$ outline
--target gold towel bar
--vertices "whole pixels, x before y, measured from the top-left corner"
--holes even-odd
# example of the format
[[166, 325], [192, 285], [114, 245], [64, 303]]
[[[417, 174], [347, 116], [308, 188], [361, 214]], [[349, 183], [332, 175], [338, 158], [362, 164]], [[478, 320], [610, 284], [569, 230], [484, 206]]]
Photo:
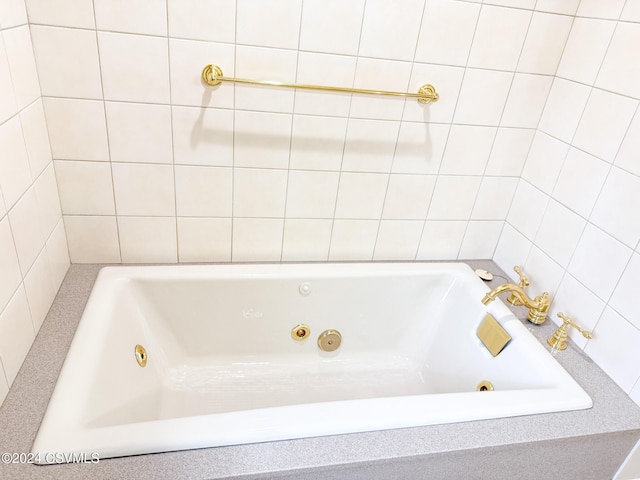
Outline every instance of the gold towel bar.
[[410, 98], [417, 98], [418, 102], [423, 103], [429, 103], [438, 101], [439, 95], [431, 84], [426, 84], [420, 87], [418, 93], [410, 93], [375, 90], [362, 89], [328, 86], [322, 86], [303, 84], [294, 84], [271, 81], [262, 81], [230, 77], [225, 77], [220, 67], [213, 65], [207, 65], [202, 72], [202, 80], [210, 86], [215, 86], [224, 81], [252, 85], [259, 85], [298, 89], [315, 90], [337, 92], [366, 94], [384, 96], [392, 96]]

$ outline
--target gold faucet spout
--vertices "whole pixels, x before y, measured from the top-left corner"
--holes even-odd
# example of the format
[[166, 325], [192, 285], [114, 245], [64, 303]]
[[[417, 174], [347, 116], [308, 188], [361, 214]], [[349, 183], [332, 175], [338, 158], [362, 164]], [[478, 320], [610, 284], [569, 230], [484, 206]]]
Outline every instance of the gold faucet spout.
[[529, 308], [528, 320], [535, 324], [540, 324], [544, 323], [550, 304], [548, 291], [531, 299], [521, 286], [511, 283], [507, 283], [498, 286], [486, 293], [482, 299], [482, 303], [486, 305], [495, 300], [497, 296], [505, 292], [511, 292], [525, 307]]

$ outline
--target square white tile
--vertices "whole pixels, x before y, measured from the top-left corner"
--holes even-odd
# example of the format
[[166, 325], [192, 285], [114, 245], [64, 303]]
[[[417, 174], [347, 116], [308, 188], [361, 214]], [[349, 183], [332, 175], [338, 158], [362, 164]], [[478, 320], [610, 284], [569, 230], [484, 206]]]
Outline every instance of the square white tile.
[[231, 168], [215, 167], [181, 166], [175, 166], [176, 207], [177, 216], [188, 217], [230, 217], [232, 212], [232, 194], [233, 176]]
[[590, 96], [573, 140], [573, 145], [586, 151], [608, 162], [613, 162], [638, 105], [638, 101], [598, 89], [593, 89]]
[[415, 260], [446, 260], [457, 259], [468, 221], [427, 221], [425, 223], [417, 255]]
[[20, 0], [2, 0], [0, 3], [0, 18], [2, 18], [2, 28], [9, 28], [20, 25], [26, 24], [28, 21], [24, 1]]
[[576, 16], [582, 16], [600, 18], [608, 18], [616, 20], [618, 19], [625, 5], [625, 0], [611, 0], [604, 3], [597, 0], [581, 0]]
[[312, 116], [294, 115], [293, 120], [289, 168], [312, 170], [323, 170], [336, 171], [340, 170], [342, 162], [347, 126], [347, 119], [343, 118]]
[[533, 295], [538, 295], [545, 291], [549, 293], [552, 299], [552, 304], [554, 301], [554, 297], [565, 275], [565, 269], [559, 265], [540, 249], [534, 245], [531, 250], [524, 264], [524, 271], [530, 282], [529, 289]]
[[0, 123], [3, 123], [17, 112], [17, 103], [11, 78], [11, 73], [2, 36], [0, 34]]
[[471, 176], [460, 176], [454, 175], [448, 176], [440, 175], [437, 179], [432, 200], [428, 213], [428, 220], [468, 220], [470, 216], [481, 181], [481, 177]]
[[285, 223], [282, 256], [282, 261], [326, 261], [328, 257], [333, 221], [328, 219], [296, 219], [286, 218]]
[[340, 0], [305, 0], [303, 4], [300, 37], [300, 49], [305, 50], [346, 55], [356, 55], [358, 51], [365, 0], [354, 0], [346, 3]]
[[98, 48], [95, 31], [33, 25], [30, 29], [42, 95], [52, 96], [96, 99], [102, 99], [102, 86]]
[[332, 218], [335, 210], [339, 176], [339, 172], [300, 171], [290, 169], [288, 179], [286, 210], [286, 217], [310, 219], [319, 218]]
[[467, 125], [455, 125], [454, 123], [451, 127], [439, 173], [441, 174], [460, 175], [482, 175], [487, 164], [497, 130], [496, 127], [471, 126]]
[[[339, 87], [352, 88], [355, 76], [357, 58], [352, 56], [332, 55], [299, 51], [298, 58], [296, 82], [301, 84], [322, 85]], [[316, 115], [340, 116], [348, 117], [353, 95], [344, 93], [317, 91], [296, 90], [295, 95], [294, 111], [298, 113]]]
[[223, 166], [233, 166], [234, 119], [234, 112], [227, 110], [208, 108], [178, 107], [172, 106], [173, 154], [175, 164], [192, 165]]
[[19, 199], [29, 187], [32, 181], [29, 165], [27, 153], [24, 141], [19, 117], [16, 116], [11, 119], [0, 126], [0, 151], [2, 154], [0, 157], [0, 185], [3, 195], [6, 209], [10, 209]]
[[436, 175], [414, 175], [392, 174], [389, 179], [382, 216], [383, 219], [411, 220], [425, 220], [429, 206], [435, 185], [436, 179]]
[[522, 174], [522, 178], [526, 180], [534, 186], [548, 194], [552, 192], [565, 161], [570, 146], [559, 140], [540, 131], [536, 131]]
[[525, 265], [532, 248], [532, 242], [523, 235], [511, 225], [509, 223], [505, 223], [504, 227], [499, 239], [493, 259], [504, 272], [511, 272], [514, 265]]
[[480, 11], [480, 5], [464, 2], [454, 2], [447, 0], [427, 0], [422, 20], [421, 29], [416, 50], [415, 61], [419, 62], [465, 66], [467, 61]]
[[533, 9], [536, 3], [536, 0], [484, 0], [484, 4], [495, 5], [516, 8], [529, 9]]
[[5, 309], [0, 315], [0, 355], [8, 384], [13, 382], [31, 346], [35, 336], [27, 299], [24, 288], [21, 286], [16, 292]]
[[163, 0], [94, 0], [96, 27], [101, 30], [162, 36], [167, 36], [167, 2]]
[[115, 209], [111, 170], [111, 166], [105, 162], [59, 161], [54, 161], [59, 192], [60, 202], [63, 214], [68, 215], [115, 215]]
[[0, 282], [0, 311], [2, 311], [15, 292], [22, 280], [22, 275], [8, 218], [6, 217], [0, 220], [0, 270], [2, 273], [2, 282]]
[[342, 170], [347, 171], [388, 173], [391, 169], [400, 123], [396, 122], [377, 120], [365, 120], [351, 118], [348, 124], [342, 166]]
[[627, 172], [614, 167], [610, 171], [591, 214], [590, 220], [608, 233], [632, 248], [636, 247], [640, 237], [640, 217], [637, 213], [637, 207], [640, 203], [640, 178]]
[[374, 260], [414, 260], [417, 253], [423, 229], [424, 222], [415, 220], [381, 220], [373, 257]]
[[495, 137], [490, 156], [484, 174], [489, 175], [520, 176], [526, 161], [535, 130], [531, 129], [511, 128], [499, 127]]
[[518, 61], [532, 15], [531, 11], [490, 6], [483, 6], [479, 17], [469, 58], [468, 65], [472, 67], [505, 70], [514, 70]]
[[252, 218], [233, 218], [233, 225], [232, 256], [232, 261], [237, 262], [260, 261], [280, 261], [282, 253], [282, 247], [284, 223], [284, 219]]
[[539, 122], [549, 93], [553, 82], [553, 76], [525, 74], [521, 73], [516, 73], [513, 80], [502, 116], [500, 124], [504, 126], [530, 128], [536, 128]]
[[389, 175], [385, 174], [363, 173], [348, 173], [346, 172], [341, 174], [339, 184], [335, 217], [345, 219], [379, 219], [381, 216]]
[[233, 183], [233, 217], [269, 217], [284, 218], [287, 183], [287, 170], [262, 169], [238, 168], [234, 170]]
[[[559, 288], [557, 293], [553, 298], [552, 305], [549, 312], [548, 318], [559, 326], [563, 320], [556, 316], [560, 312], [570, 317], [583, 328], [592, 332], [605, 307], [605, 303], [596, 296], [583, 285], [570, 275], [565, 275]], [[583, 350], [587, 343], [587, 339], [575, 329], [571, 328], [568, 331], [570, 339]]]
[[26, 6], [31, 24], [42, 24], [91, 29], [95, 28], [93, 4], [92, 0], [59, 0], [55, 2], [51, 2], [47, 0], [26, 0]]
[[640, 283], [640, 254], [634, 253], [626, 267], [609, 301], [609, 306], [614, 309], [628, 321], [636, 327], [640, 329], [640, 319], [637, 314], [636, 298], [637, 294], [637, 288]]
[[[236, 49], [235, 66], [237, 77], [257, 80], [290, 83], [295, 83], [297, 67], [297, 52], [293, 50], [286, 50], [271, 48], [238, 45]], [[293, 112], [294, 89], [286, 88], [277, 88], [259, 85], [235, 85], [235, 109], [289, 113]]]
[[492, 258], [496, 248], [504, 223], [503, 221], [488, 221], [469, 221], [457, 259], [479, 259]]
[[21, 110], [30, 104], [40, 96], [40, 88], [29, 28], [27, 25], [17, 28], [3, 31], [3, 35], [7, 57], [11, 73], [12, 82], [18, 109]]
[[37, 334], [53, 302], [56, 292], [53, 286], [52, 276], [47, 253], [44, 248], [23, 280], [29, 307], [34, 332]]
[[633, 23], [619, 22], [617, 26], [597, 77], [595, 85], [600, 88], [636, 98], [640, 98], [640, 59], [636, 53], [636, 47], [640, 42], [640, 23]]
[[197, 0], [168, 0], [167, 5], [168, 14], [169, 32], [170, 37], [233, 43], [235, 39], [236, 11], [236, 2], [229, 2], [225, 0], [211, 0], [204, 2]]
[[[413, 60], [417, 42], [425, 0], [406, 0], [400, 9], [395, 3], [382, 0], [368, 0], [365, 4], [365, 9], [358, 55], [368, 57], [404, 60]], [[394, 41], [389, 41], [392, 37]]]
[[335, 219], [333, 226], [329, 256], [329, 261], [344, 261], [371, 260], [373, 256], [378, 229], [379, 224], [379, 220], [359, 220]]
[[588, 224], [571, 259], [568, 271], [602, 300], [607, 301], [611, 295], [627, 264], [632, 255], [632, 251], [609, 235], [591, 224]]
[[449, 134], [450, 126], [441, 124], [410, 122], [401, 122], [391, 171], [395, 173], [418, 174], [434, 174], [438, 173]]
[[288, 114], [282, 114], [246, 111], [236, 111], [234, 118], [234, 166], [239, 167], [274, 168], [286, 169], [289, 164], [289, 160], [292, 126], [292, 116]]
[[178, 248], [178, 259], [179, 263], [194, 262], [231, 262], [231, 234], [232, 220], [228, 218], [209, 218], [177, 217]]
[[637, 111], [632, 121], [629, 126], [616, 157], [614, 164], [640, 177], [640, 156], [636, 155], [640, 148], [640, 115]]
[[172, 166], [165, 165], [120, 163], [112, 163], [113, 186], [115, 197], [117, 215], [158, 216], [171, 216], [175, 214], [174, 170]]
[[556, 77], [551, 88], [539, 125], [540, 130], [566, 142], [571, 142], [576, 130], [581, 116], [588, 99], [591, 89], [591, 87], [571, 81]]
[[26, 274], [43, 248], [46, 240], [41, 227], [41, 222], [35, 188], [32, 187], [26, 192], [9, 212], [8, 216], [12, 231], [18, 258], [23, 276]]
[[620, 20], [629, 21], [640, 22], [640, 1], [636, 0], [628, 0], [625, 4], [620, 16]]
[[105, 102], [109, 144], [111, 158], [113, 162], [162, 163], [173, 163], [173, 158], [171, 108], [167, 106], [116, 102]]
[[465, 70], [463, 67], [424, 64], [414, 62], [410, 79], [408, 91], [417, 93], [421, 86], [428, 84], [434, 86], [440, 97], [436, 103], [428, 104], [423, 104], [415, 100], [408, 100], [405, 104], [403, 120], [407, 121], [451, 123], [453, 117]]
[[302, 0], [265, 0], [258, 2], [250, 0], [237, 0], [236, 27], [236, 43], [247, 45], [257, 45], [269, 47], [292, 49], [297, 49], [300, 32], [300, 26], [302, 6]]
[[44, 108], [48, 128], [52, 154], [54, 159], [83, 160], [109, 161], [109, 152], [105, 117], [104, 102], [100, 101], [50, 98], [43, 98]]
[[166, 38], [106, 32], [98, 32], [98, 39], [100, 55], [100, 60], [105, 100], [113, 100], [168, 104], [170, 100], [169, 83], [169, 59], [168, 42]]
[[454, 117], [454, 123], [495, 126], [499, 125], [514, 74], [510, 72], [506, 72], [491, 70], [467, 69], [464, 78]]
[[528, 240], [533, 240], [540, 224], [547, 206], [549, 199], [547, 195], [524, 180], [520, 180], [508, 214], [507, 219], [511, 225], [524, 235]]
[[566, 268], [585, 228], [586, 220], [556, 201], [551, 200], [543, 217], [534, 240], [535, 245], [564, 268]]
[[46, 249], [52, 274], [52, 279], [55, 291], [57, 292], [61, 284], [64, 279], [70, 265], [69, 252], [63, 218], [57, 224], [49, 239], [47, 240]]
[[609, 164], [593, 156], [571, 147], [566, 158], [553, 191], [553, 197], [585, 218], [587, 218], [593, 208], [610, 169]]
[[567, 39], [574, 20], [568, 16], [535, 12], [532, 17], [519, 61], [517, 67], [518, 71], [540, 74], [555, 75], [563, 53]]
[[64, 216], [64, 224], [69, 254], [69, 258], [72, 263], [120, 263], [121, 259], [116, 217], [112, 216]]
[[0, 360], [0, 369], [2, 369], [2, 375], [0, 375], [0, 402], [3, 402], [7, 395], [9, 390], [9, 386], [7, 382], [6, 378], [4, 374], [4, 368], [2, 365], [1, 358]]
[[575, 18], [564, 51], [557, 73], [561, 77], [592, 85], [600, 68], [617, 22], [584, 18]]
[[640, 351], [637, 347], [640, 343], [640, 331], [611, 309], [607, 307], [598, 322], [593, 333], [594, 337], [586, 346], [585, 351], [626, 393], [630, 392], [637, 380], [640, 373]]
[[38, 203], [38, 207], [42, 232], [46, 240], [60, 221], [62, 215], [56, 178], [53, 162], [47, 168], [35, 181], [33, 185]]
[[5, 203], [3, 198], [1, 186], [0, 189], [0, 219], [4, 218], [6, 214], [7, 211]]
[[[357, 63], [354, 84], [355, 88], [370, 90], [385, 90], [399, 92], [413, 91], [413, 89], [408, 89], [412, 66], [411, 62], [405, 62], [359, 57]], [[390, 96], [354, 95], [351, 101], [350, 117], [375, 119], [400, 120], [403, 113], [405, 100], [399, 97]], [[408, 102], [417, 102], [417, 99], [409, 99]], [[418, 89], [415, 89], [416, 94]]]
[[27, 150], [31, 174], [33, 178], [37, 177], [52, 160], [51, 148], [49, 141], [49, 134], [45, 117], [42, 100], [41, 98], [20, 112], [20, 120]]
[[235, 45], [230, 44], [185, 40], [170, 38], [169, 43], [171, 90], [172, 105], [201, 106], [214, 106], [220, 108], [234, 108], [234, 83], [226, 82], [214, 87], [209, 86], [201, 79], [201, 74], [205, 66], [213, 64], [219, 67], [222, 71], [224, 76], [234, 76], [235, 54]]
[[117, 219], [122, 258], [122, 263], [137, 263], [141, 262], [160, 263], [174, 263], [178, 262], [177, 251], [176, 217], [127, 217], [119, 216]]
[[579, 4], [581, 0], [538, 0], [536, 3], [536, 10], [548, 12], [564, 14], [571, 15], [575, 15]]
[[515, 193], [518, 183], [518, 179], [511, 177], [498, 177], [484, 176], [482, 180], [472, 212], [471, 219], [476, 220], [505, 220]]

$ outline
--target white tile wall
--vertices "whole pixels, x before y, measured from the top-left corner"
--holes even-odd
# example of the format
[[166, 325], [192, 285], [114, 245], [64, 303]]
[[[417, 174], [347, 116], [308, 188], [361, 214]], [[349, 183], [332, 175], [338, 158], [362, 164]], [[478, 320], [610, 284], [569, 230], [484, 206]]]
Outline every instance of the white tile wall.
[[505, 8], [494, 6], [483, 6], [480, 13], [468, 62], [469, 66], [481, 68], [505, 70], [514, 70], [519, 59], [532, 15], [532, 10]]
[[[640, 228], [633, 210], [639, 192], [640, 63], [634, 47], [640, 42], [640, 18], [633, 2], [530, 0], [464, 2], [449, 0], [413, 0], [400, 9], [389, 1], [284, 0], [222, 2], [65, 0], [55, 5], [41, 0], [0, 1], [0, 147], [10, 155], [0, 158], [0, 262], [9, 284], [0, 288], [0, 310], [10, 301], [32, 303], [30, 324], [34, 334], [51, 293], [34, 295], [34, 285], [49, 277], [55, 291], [68, 265], [65, 243], [74, 262], [173, 262], [296, 260], [441, 259], [491, 257], [507, 270], [519, 263], [532, 272], [533, 286], [557, 293], [556, 311], [562, 308], [596, 330], [597, 337], [581, 345], [629, 392], [640, 376], [632, 357], [614, 362], [606, 339], [613, 332], [626, 332], [634, 340], [639, 326], [623, 297], [635, 280]], [[229, 85], [203, 87], [199, 73], [208, 62], [220, 65], [225, 74], [275, 80], [414, 91], [427, 82], [436, 85], [441, 101], [426, 107], [415, 101]], [[64, 226], [53, 203], [59, 189]], [[52, 152], [58, 187], [53, 187]], [[575, 301], [594, 308], [570, 307]], [[5, 373], [0, 392], [11, 378]]]
[[545, 1], [537, 1], [537, 8], [570, 15], [577, 11], [523, 171], [519, 187], [507, 217], [507, 221], [493, 258], [508, 272], [514, 264], [523, 264], [535, 279], [530, 288], [536, 291], [549, 290], [553, 296], [550, 318], [557, 322], [556, 313], [561, 311], [573, 317], [577, 322], [594, 331], [594, 338], [589, 340], [572, 333], [572, 340], [590, 356], [637, 402], [640, 380], [640, 318], [630, 302], [638, 288], [640, 225], [637, 206], [640, 201], [640, 166], [639, 155], [640, 121], [637, 113], [640, 96], [640, 61], [634, 52], [640, 38], [640, 25], [635, 2], [601, 2], [589, 0], [574, 3], [574, 12], [568, 10], [568, 2]]
[[[0, 6], [0, 403], [3, 401], [50, 307], [69, 266], [69, 257], [47, 129], [41, 96], [41, 91], [25, 4], [23, 0], [2, 0]], [[53, 13], [44, 2], [37, 2], [42, 14]], [[59, 85], [52, 80], [51, 87]]]

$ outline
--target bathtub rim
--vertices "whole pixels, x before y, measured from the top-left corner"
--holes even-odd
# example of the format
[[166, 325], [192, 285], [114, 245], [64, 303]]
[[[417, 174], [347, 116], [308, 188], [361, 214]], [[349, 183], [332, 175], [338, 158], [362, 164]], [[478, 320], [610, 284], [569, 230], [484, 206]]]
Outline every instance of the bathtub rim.
[[[552, 388], [528, 390], [514, 390], [494, 393], [513, 397], [509, 405], [515, 412], [507, 414], [489, 404], [487, 396], [479, 397], [473, 402], [477, 406], [485, 405], [488, 413], [479, 418], [477, 414], [447, 415], [445, 420], [418, 420], [414, 417], [403, 417], [392, 426], [380, 419], [369, 425], [356, 421], [357, 412], [349, 409], [359, 407], [370, 408], [394, 402], [409, 407], [423, 400], [429, 408], [437, 408], [451, 404], [464, 408], [470, 400], [467, 394], [436, 394], [432, 399], [417, 395], [404, 398], [390, 397], [267, 408], [245, 411], [157, 420], [113, 426], [84, 428], [81, 415], [69, 411], [63, 420], [54, 414], [64, 411], [65, 395], [61, 388], [54, 390], [45, 413], [41, 428], [47, 427], [37, 433], [31, 452], [44, 452], [56, 450], [67, 452], [80, 451], [89, 454], [97, 448], [106, 458], [198, 448], [204, 448], [288, 440], [299, 438], [340, 435], [400, 428], [410, 428], [548, 413], [548, 408], [539, 407], [539, 403], [547, 401], [550, 395], [572, 394], [575, 399], [559, 401], [553, 413], [593, 407], [591, 398], [564, 367], [559, 371], [555, 369], [558, 362], [549, 356], [542, 359], [548, 367], [554, 368], [553, 381], [559, 385]], [[140, 266], [110, 266], [101, 269], [96, 280], [102, 279], [106, 288], [112, 289], [121, 280], [180, 278], [196, 279], [227, 278], [232, 274], [245, 278], [283, 277], [283, 270], [296, 279], [308, 269], [308, 264], [293, 262], [285, 265], [273, 264], [215, 265], [215, 272], [207, 265], [170, 265]], [[462, 272], [463, 286], [476, 289], [478, 298], [484, 293], [485, 284], [471, 276], [474, 270], [462, 262], [369, 262], [363, 263], [342, 262], [333, 264], [320, 263], [316, 264], [330, 279], [337, 275], [356, 276], [369, 275], [383, 264], [380, 276], [387, 276], [394, 273], [420, 273], [426, 270], [431, 273]], [[303, 435], [296, 434], [296, 428], [283, 429], [277, 432], [270, 432], [273, 423], [285, 423], [293, 411], [298, 418], [319, 418], [318, 415], [339, 414], [352, 426], [326, 428], [311, 419], [311, 433]], [[79, 323], [59, 376], [67, 390], [77, 381], [75, 368], [65, 369], [65, 365], [84, 357], [84, 342], [74, 342], [76, 337], [94, 338], [93, 324]], [[523, 341], [530, 342], [525, 328], [502, 301], [483, 307], [507, 327], [515, 329], [512, 333]], [[210, 430], [224, 428], [229, 431], [234, 419], [245, 415], [262, 425], [266, 433], [256, 439], [248, 427], [231, 434], [213, 435], [200, 429], [200, 422], [205, 422]], [[56, 442], [51, 433], [69, 428], [70, 416], [72, 441]], [[85, 311], [98, 308], [101, 300], [92, 288]], [[119, 444], [119, 430], [126, 430], [130, 444], [124, 447]], [[166, 431], [173, 426], [189, 427], [167, 437]], [[149, 430], [156, 434], [146, 447], [138, 447], [149, 435]], [[98, 445], [94, 450], [84, 448], [85, 444]]]
[[[553, 460], [559, 446], [563, 446], [562, 461], [566, 460], [566, 446], [593, 440], [599, 445], [614, 445], [596, 465], [602, 465], [607, 458], [618, 466], [640, 436], [640, 408], [590, 359], [571, 344], [558, 359], [594, 399], [594, 407], [588, 410], [445, 425], [325, 437], [109, 459], [92, 468], [99, 478], [137, 479], [152, 476], [157, 479], [174, 479], [177, 471], [194, 478], [220, 479], [231, 477], [252, 479], [282, 476], [289, 478], [321, 478], [325, 472], [352, 472], [356, 469], [368, 472], [387, 472], [385, 465], [393, 465], [393, 471], [408, 465], [440, 465], [440, 459], [458, 462], [462, 455], [477, 459], [494, 458], [505, 459], [504, 454], [523, 452], [519, 459], [526, 460], [535, 450], [535, 462], [543, 464], [547, 458]], [[53, 388], [63, 360], [96, 276], [105, 265], [77, 264], [71, 266], [54, 303], [37, 337], [0, 410], [0, 447], [5, 451], [29, 451]], [[30, 464], [10, 465], [0, 464], [0, 471], [17, 480], [40, 478], [86, 479], [89, 466], [72, 464], [38, 467]], [[466, 260], [471, 266], [507, 275], [492, 260]], [[541, 343], [554, 332], [555, 326], [548, 323], [535, 328], [535, 335]], [[522, 322], [527, 313], [520, 308], [512, 308]], [[478, 473], [475, 466], [467, 471], [463, 464], [462, 471]], [[242, 464], [236, 462], [239, 457], [246, 459]], [[573, 466], [565, 464], [567, 471]]]

